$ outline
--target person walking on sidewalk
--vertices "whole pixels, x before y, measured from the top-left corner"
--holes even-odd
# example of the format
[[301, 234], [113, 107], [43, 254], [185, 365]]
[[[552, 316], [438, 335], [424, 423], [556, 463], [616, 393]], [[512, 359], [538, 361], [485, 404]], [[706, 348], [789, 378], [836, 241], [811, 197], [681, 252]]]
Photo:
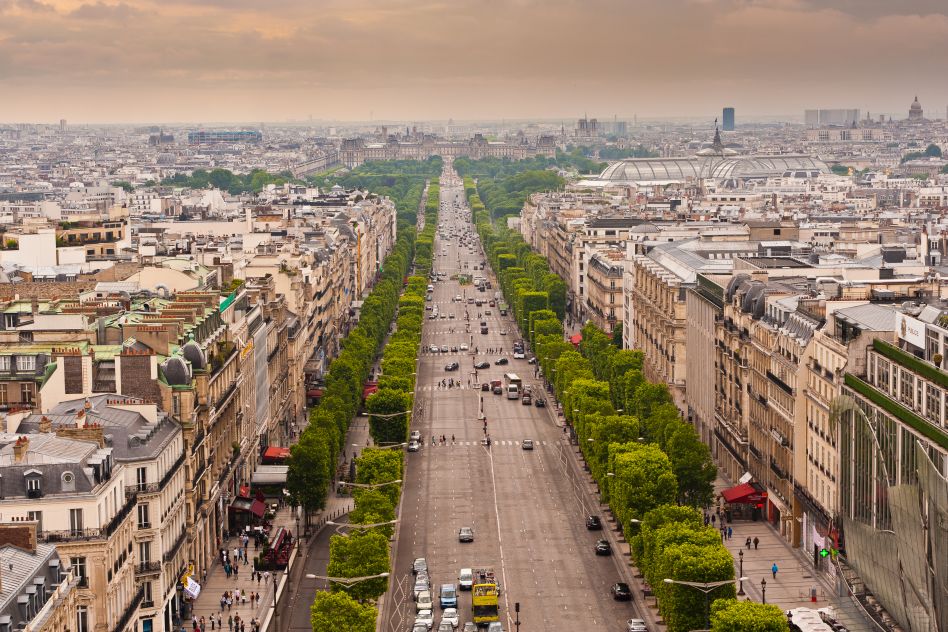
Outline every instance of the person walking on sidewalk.
[[752, 542], [752, 540], [750, 536], [748, 536], [745, 541], [746, 547], [749, 551], [750, 550]]
[[753, 541], [754, 547], [756, 551], [758, 548], [759, 542], [759, 538], [757, 537], [755, 537]]
[[732, 539], [733, 531], [731, 526], [727, 527], [727, 539]]
[[771, 569], [774, 580], [775, 579], [778, 571], [778, 566], [776, 562], [774, 562]]

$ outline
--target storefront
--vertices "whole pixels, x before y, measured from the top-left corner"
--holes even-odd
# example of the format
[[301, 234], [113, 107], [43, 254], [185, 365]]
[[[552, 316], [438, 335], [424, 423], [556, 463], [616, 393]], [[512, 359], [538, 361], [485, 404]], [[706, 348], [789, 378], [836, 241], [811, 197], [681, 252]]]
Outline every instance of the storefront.
[[725, 490], [720, 493], [724, 503], [724, 510], [728, 520], [750, 520], [757, 521], [762, 517], [768, 493], [757, 481], [749, 481]]

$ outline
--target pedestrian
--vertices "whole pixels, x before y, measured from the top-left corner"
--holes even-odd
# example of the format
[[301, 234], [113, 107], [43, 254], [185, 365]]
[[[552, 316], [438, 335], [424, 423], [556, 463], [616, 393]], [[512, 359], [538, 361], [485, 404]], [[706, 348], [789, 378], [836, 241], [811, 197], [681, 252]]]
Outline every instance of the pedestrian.
[[774, 562], [771, 569], [772, 571], [773, 578], [775, 579], [778, 571], [778, 565]]
[[257, 575], [257, 582], [258, 586], [259, 586], [262, 576], [262, 575], [258, 570]]
[[229, 615], [228, 620], [228, 628], [229, 632], [232, 632], [233, 628], [233, 617]]
[[749, 551], [751, 547], [752, 540], [750, 536], [748, 536], [745, 541], [746, 547]]
[[207, 582], [207, 570], [205, 567], [202, 572], [203, 583], [206, 584]]
[[217, 627], [222, 630], [221, 619], [220, 612], [217, 616]]
[[238, 577], [239, 565], [235, 565], [233, 568], [233, 570], [235, 581]]
[[717, 515], [713, 515], [712, 514], [711, 519], [713, 525], [716, 524], [717, 517], [715, 516]]
[[200, 626], [202, 630], [204, 629], [206, 625], [206, 621], [204, 616], [202, 615], [200, 618]]
[[456, 441], [455, 436], [456, 435], [452, 434], [452, 438], [451, 439], [453, 445]]
[[756, 536], [753, 540], [754, 548], [756, 551], [758, 548], [759, 542], [759, 538], [757, 537]]
[[243, 561], [244, 565], [248, 565], [249, 561], [248, 562], [248, 557], [246, 548], [244, 549], [243, 550]]
[[[247, 603], [247, 594], [245, 590], [242, 594], [242, 598], [241, 599], [242, 605], [246, 605]], [[252, 607], [252, 603], [251, 601], [251, 605]]]
[[733, 531], [731, 526], [727, 527], [727, 539], [732, 539]]

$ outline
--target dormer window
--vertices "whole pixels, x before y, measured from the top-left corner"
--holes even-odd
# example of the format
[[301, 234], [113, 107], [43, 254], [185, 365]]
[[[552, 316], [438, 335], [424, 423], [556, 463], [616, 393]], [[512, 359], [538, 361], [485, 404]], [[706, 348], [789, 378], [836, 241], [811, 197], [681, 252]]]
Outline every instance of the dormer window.
[[26, 478], [26, 489], [28, 498], [38, 498], [43, 497], [41, 481], [41, 473], [36, 470], [29, 470], [24, 474]]
[[17, 372], [31, 372], [36, 370], [36, 356], [16, 356], [16, 368]]
[[75, 476], [71, 471], [67, 471], [62, 473], [61, 479], [62, 483], [62, 492], [71, 492], [75, 491], [76, 487], [75, 482]]

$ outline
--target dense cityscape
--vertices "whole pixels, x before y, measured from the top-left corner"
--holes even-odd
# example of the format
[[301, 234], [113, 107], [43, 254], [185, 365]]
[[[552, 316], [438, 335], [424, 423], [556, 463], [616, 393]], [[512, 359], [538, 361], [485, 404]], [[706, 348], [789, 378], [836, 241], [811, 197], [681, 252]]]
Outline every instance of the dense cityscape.
[[[266, 11], [235, 1], [228, 16], [214, 1], [96, 4], [0, 0], [0, 190], [0, 632], [477, 632], [593, 630], [635, 632], [948, 632], [948, 105], [929, 68], [948, 39], [948, 15], [938, 3], [914, 0], [893, 8], [836, 0], [635, 3], [655, 31], [636, 33], [629, 51], [667, 33], [704, 41], [708, 68], [697, 71], [685, 43], [651, 69], [631, 68], [624, 87], [613, 57], [619, 25], [634, 15], [626, 4], [602, 0], [606, 20], [554, 0], [562, 14], [529, 1], [433, 7], [408, 0], [328, 2], [322, 16], [289, 0]], [[820, 41], [828, 57], [850, 36], [861, 68], [813, 68], [812, 51], [787, 44], [793, 35]], [[332, 58], [305, 68], [291, 43], [311, 51], [335, 41]], [[494, 49], [469, 56], [474, 19]], [[554, 52], [523, 23], [527, 16], [564, 48]], [[119, 44], [129, 52], [128, 68], [109, 55]], [[59, 68], [72, 54], [77, 67], [70, 79]], [[145, 87], [130, 64], [154, 75]], [[728, 37], [734, 56], [710, 41]]]

